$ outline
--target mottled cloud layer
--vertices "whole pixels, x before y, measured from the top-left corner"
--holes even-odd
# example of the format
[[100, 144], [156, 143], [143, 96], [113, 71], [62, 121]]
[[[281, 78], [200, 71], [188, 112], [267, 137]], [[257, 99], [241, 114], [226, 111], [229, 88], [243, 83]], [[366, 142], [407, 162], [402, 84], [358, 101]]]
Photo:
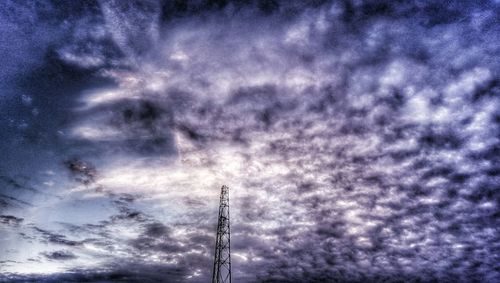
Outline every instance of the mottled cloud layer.
[[498, 227], [500, 122], [499, 3], [491, 1], [444, 3], [381, 1], [250, 1], [242, 3], [227, 1], [100, 1], [83, 4], [51, 2], [21, 4], [8, 1], [0, 5], [2, 29], [19, 47], [1, 42], [0, 51], [7, 62], [0, 74], [6, 91], [0, 98], [0, 128], [5, 135], [0, 145], [6, 156], [0, 167], [0, 272], [0, 282], [207, 282], [211, 275], [219, 189], [222, 184], [230, 186], [233, 278], [237, 282], [394, 282], [398, 281], [495, 282], [500, 276], [498, 269], [500, 241]]

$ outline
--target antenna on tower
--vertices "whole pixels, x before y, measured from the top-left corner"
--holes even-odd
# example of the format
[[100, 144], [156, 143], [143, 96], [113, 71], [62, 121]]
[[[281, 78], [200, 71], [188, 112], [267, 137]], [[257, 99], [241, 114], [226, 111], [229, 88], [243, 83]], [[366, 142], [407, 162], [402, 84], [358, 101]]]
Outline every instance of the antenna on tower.
[[214, 266], [213, 270], [212, 283], [224, 283], [228, 282], [231, 283], [231, 269], [230, 246], [230, 233], [229, 210], [229, 188], [223, 184], [221, 190], [217, 231], [215, 247]]

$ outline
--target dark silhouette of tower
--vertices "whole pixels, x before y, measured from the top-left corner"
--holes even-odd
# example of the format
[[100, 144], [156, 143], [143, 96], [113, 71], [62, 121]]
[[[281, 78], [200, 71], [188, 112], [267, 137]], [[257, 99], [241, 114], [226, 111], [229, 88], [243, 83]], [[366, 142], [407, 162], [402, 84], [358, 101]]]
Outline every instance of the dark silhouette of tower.
[[217, 231], [215, 247], [214, 266], [213, 270], [212, 283], [222, 283], [231, 282], [231, 269], [230, 246], [230, 233], [229, 210], [229, 188], [223, 184], [221, 190]]

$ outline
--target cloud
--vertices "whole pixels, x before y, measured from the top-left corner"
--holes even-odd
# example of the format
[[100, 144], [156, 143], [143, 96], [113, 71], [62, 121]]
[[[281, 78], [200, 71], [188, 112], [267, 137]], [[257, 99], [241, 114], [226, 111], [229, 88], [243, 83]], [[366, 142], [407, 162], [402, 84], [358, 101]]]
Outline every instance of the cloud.
[[75, 180], [85, 185], [88, 185], [94, 182], [97, 176], [97, 171], [94, 166], [83, 161], [76, 159], [71, 159], [66, 161], [65, 160], [64, 164], [71, 173], [71, 174], [75, 176]]
[[33, 227], [33, 229], [37, 234], [41, 236], [42, 240], [47, 242], [65, 246], [78, 246], [82, 244], [81, 242], [70, 240], [67, 239], [65, 235], [56, 233], [36, 227]]
[[11, 225], [16, 226], [23, 222], [24, 219], [23, 218], [19, 218], [11, 215], [0, 215], [0, 223], [8, 225]]
[[[45, 221], [31, 213], [3, 215], [8, 225], [34, 223], [29, 236], [35, 236], [38, 242], [64, 246], [64, 251], [43, 252], [42, 265], [69, 254], [64, 267], [48, 275], [10, 274], [11, 281], [115, 281], [146, 282], [207, 281], [210, 275], [218, 189], [222, 183], [231, 186], [231, 214], [234, 279], [242, 282], [397, 281], [490, 281], [497, 277], [495, 245], [499, 240], [496, 231], [498, 172], [498, 63], [493, 59], [498, 52], [498, 25], [494, 19], [499, 6], [493, 2], [435, 4], [425, 2], [403, 3], [363, 1], [308, 1], [294, 4], [286, 1], [260, 1], [253, 3], [198, 1], [187, 3], [146, 1], [142, 3], [113, 1], [71, 9], [67, 18], [67, 42], [51, 39], [44, 58], [47, 70], [33, 70], [30, 76], [37, 79], [24, 85], [43, 94], [28, 101], [20, 98], [18, 107], [37, 107], [40, 119], [24, 114], [15, 121], [24, 127], [8, 128], [11, 136], [27, 142], [22, 143], [26, 157], [30, 151], [48, 152], [44, 162], [64, 165], [76, 182], [92, 188], [70, 184], [65, 178], [53, 177], [59, 186], [55, 191], [64, 200], [50, 200], [55, 220]], [[34, 199], [37, 213], [47, 213], [49, 204]], [[75, 211], [73, 223], [56, 221], [69, 211]], [[65, 11], [49, 4], [48, 15]], [[44, 116], [54, 108], [54, 119]], [[99, 257], [99, 267], [91, 265]]]
[[109, 266], [109, 269], [105, 269], [98, 271], [80, 270], [76, 269], [70, 272], [60, 274], [32, 276], [14, 275], [2, 275], [0, 279], [4, 279], [10, 282], [97, 282], [111, 282], [115, 281], [134, 282], [184, 282], [181, 280], [175, 278], [182, 278], [185, 274], [185, 270], [173, 266], [157, 265], [144, 265], [134, 262], [126, 262], [128, 263], [118, 264], [113, 266]]
[[44, 253], [43, 255], [47, 258], [51, 260], [70, 260], [76, 258], [76, 256], [72, 253], [68, 251], [62, 250], [60, 251], [56, 251], [48, 253]]

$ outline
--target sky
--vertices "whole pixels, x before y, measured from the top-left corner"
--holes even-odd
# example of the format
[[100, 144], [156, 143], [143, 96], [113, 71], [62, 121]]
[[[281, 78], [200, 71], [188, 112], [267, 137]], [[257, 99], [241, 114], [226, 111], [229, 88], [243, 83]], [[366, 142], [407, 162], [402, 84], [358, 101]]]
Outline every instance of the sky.
[[210, 282], [212, 272], [219, 196], [222, 184], [230, 187], [232, 279], [236, 282], [500, 282], [500, 1], [377, 1], [355, 0], [334, 1], [220, 0], [168, 1], [67, 1], [59, 0], [17, 1], [0, 1], [0, 282]]

